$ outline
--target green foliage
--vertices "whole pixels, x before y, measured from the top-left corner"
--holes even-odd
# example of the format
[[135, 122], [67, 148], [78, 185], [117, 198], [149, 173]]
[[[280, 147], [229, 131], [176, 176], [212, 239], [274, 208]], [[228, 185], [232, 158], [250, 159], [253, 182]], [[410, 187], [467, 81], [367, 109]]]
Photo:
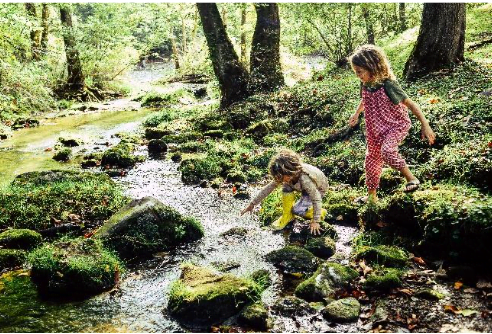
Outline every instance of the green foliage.
[[94, 224], [100, 224], [122, 206], [127, 200], [119, 189], [110, 178], [103, 174], [83, 173], [64, 171], [50, 171], [48, 172], [35, 172], [23, 174], [17, 177], [12, 184], [0, 192], [0, 228], [4, 229], [9, 227], [18, 228], [27, 228], [35, 230], [42, 230], [53, 226], [52, 218], [59, 220], [66, 220], [69, 213], [80, 216], [81, 221], [90, 221]]
[[377, 246], [360, 246], [354, 249], [354, 256], [356, 260], [364, 260], [368, 263], [382, 265], [392, 267], [401, 267], [405, 266], [408, 260], [408, 254], [402, 249], [395, 246], [379, 245]]
[[69, 161], [72, 155], [72, 150], [69, 148], [63, 148], [55, 153], [52, 159], [60, 162], [65, 162]]
[[212, 157], [205, 158], [194, 158], [183, 160], [180, 165], [179, 169], [182, 173], [181, 177], [184, 183], [189, 184], [196, 184], [203, 180], [211, 180], [219, 176], [222, 169], [218, 161]]
[[26, 253], [24, 250], [16, 249], [0, 249], [0, 271], [2, 271], [7, 268], [11, 268], [19, 266], [23, 264], [26, 258]]
[[184, 89], [178, 89], [168, 93], [161, 93], [153, 91], [146, 94], [141, 98], [141, 102], [142, 106], [149, 106], [153, 107], [162, 106], [173, 105], [179, 103], [180, 99], [186, 98], [189, 99], [193, 99], [192, 94], [188, 90]]
[[178, 117], [178, 115], [176, 111], [172, 109], [167, 109], [169, 110], [165, 110], [158, 112], [157, 112], [151, 115], [143, 122], [143, 126], [146, 127], [156, 127], [162, 123], [172, 121]]
[[6, 248], [21, 249], [31, 249], [35, 247], [42, 242], [42, 236], [38, 233], [32, 230], [26, 229], [8, 229], [0, 234], [0, 245]]
[[399, 287], [402, 284], [401, 279], [403, 272], [400, 270], [392, 268], [388, 268], [386, 269], [381, 269], [373, 273], [368, 275], [366, 280], [364, 284], [364, 288], [368, 290], [379, 290], [386, 291], [390, 289]]

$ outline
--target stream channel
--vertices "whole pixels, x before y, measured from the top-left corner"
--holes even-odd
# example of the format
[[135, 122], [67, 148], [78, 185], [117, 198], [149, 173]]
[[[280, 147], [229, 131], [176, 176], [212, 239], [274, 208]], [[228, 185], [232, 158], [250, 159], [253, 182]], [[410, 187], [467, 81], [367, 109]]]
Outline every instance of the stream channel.
[[[273, 283], [263, 294], [262, 299], [267, 306], [272, 306], [282, 295], [284, 279], [271, 264], [265, 261], [264, 255], [286, 245], [286, 235], [261, 228], [256, 214], [240, 216], [239, 212], [248, 202], [233, 198], [231, 189], [219, 194], [217, 190], [184, 185], [181, 180], [178, 165], [167, 158], [158, 160], [149, 158], [144, 162], [139, 164], [125, 176], [113, 178], [130, 198], [154, 197], [185, 215], [196, 217], [204, 226], [205, 236], [199, 241], [179, 248], [170, 253], [157, 254], [154, 258], [135, 267], [130, 267], [117, 290], [101, 294], [85, 300], [66, 302], [42, 300], [34, 294], [22, 300], [14, 301], [12, 306], [22, 311], [14, 313], [23, 315], [9, 320], [6, 326], [0, 326], [1, 332], [186, 332], [191, 330], [181, 326], [166, 313], [170, 284], [180, 276], [180, 263], [192, 262], [198, 265], [212, 267], [219, 265], [233, 267], [227, 272], [240, 276], [246, 276], [259, 269], [265, 269], [270, 272]], [[115, 134], [122, 132], [132, 132], [141, 130], [140, 124], [152, 111], [141, 108], [138, 103], [128, 98], [104, 103], [97, 106], [98, 110], [61, 117], [57, 114], [42, 120], [40, 127], [16, 131], [12, 137], [0, 143], [0, 187], [8, 184], [16, 175], [30, 171], [78, 168], [76, 163], [62, 164], [51, 159], [53, 154], [51, 150], [60, 136], [79, 138], [85, 143], [79, 150], [87, 152], [103, 150], [119, 141]], [[331, 324], [319, 314], [289, 318], [271, 313], [272, 332], [357, 332], [356, 324]], [[151, 82], [168, 72], [170, 68], [162, 66], [131, 72], [127, 78], [133, 88], [140, 92], [152, 89]], [[350, 251], [350, 241], [356, 233], [355, 227], [335, 226], [339, 236], [337, 243], [337, 261], [346, 262]], [[246, 236], [220, 236], [233, 227], [247, 228]], [[136, 154], [147, 155], [147, 149], [143, 146]], [[250, 187], [251, 196], [259, 191], [260, 187]]]

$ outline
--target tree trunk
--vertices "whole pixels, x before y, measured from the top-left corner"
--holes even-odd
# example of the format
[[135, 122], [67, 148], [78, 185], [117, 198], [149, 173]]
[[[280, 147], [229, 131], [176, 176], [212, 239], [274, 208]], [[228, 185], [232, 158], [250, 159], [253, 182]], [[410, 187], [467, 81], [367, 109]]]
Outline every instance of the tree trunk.
[[173, 57], [176, 71], [177, 70], [180, 68], [179, 57], [178, 49], [176, 45], [176, 41], [174, 36], [172, 32], [171, 37], [171, 41]]
[[463, 3], [424, 3], [421, 26], [416, 44], [405, 66], [404, 74], [408, 80], [412, 80], [422, 76], [433, 71], [438, 70], [452, 64], [460, 62], [464, 60], [465, 20], [466, 5]]
[[349, 3], [348, 6], [348, 17], [347, 36], [347, 48], [345, 51], [346, 55], [348, 55], [353, 51], [352, 38], [352, 4]]
[[375, 44], [375, 41], [373, 23], [372, 19], [370, 16], [369, 10], [367, 6], [369, 4], [362, 4], [362, 11], [365, 22], [366, 27], [367, 41], [370, 44]]
[[399, 31], [402, 32], [406, 30], [407, 28], [406, 16], [405, 9], [405, 3], [399, 3], [399, 20], [400, 24], [399, 27]]
[[246, 4], [242, 4], [241, 11], [241, 29], [240, 42], [241, 58], [241, 62], [245, 67], [247, 62], [246, 51], [246, 36], [245, 27], [247, 15], [246, 14]]
[[43, 3], [42, 6], [42, 27], [41, 44], [41, 48], [43, 53], [46, 53], [47, 49], [48, 40], [49, 32], [49, 6], [47, 3]]
[[218, 10], [216, 3], [196, 3], [200, 16], [215, 74], [218, 80], [221, 93], [221, 107], [224, 108], [249, 96], [250, 94], [247, 88], [248, 79], [248, 73], [240, 62], [231, 42], [227, 34]]
[[32, 60], [40, 60], [40, 50], [41, 34], [41, 30], [38, 29], [38, 19], [37, 15], [36, 6], [34, 3], [25, 3], [26, 12], [32, 21], [35, 22], [36, 28], [31, 29], [30, 33]]
[[255, 4], [257, 16], [256, 26], [253, 37], [250, 61], [250, 67], [251, 79], [250, 84], [251, 90], [256, 92], [263, 91], [273, 91], [284, 85], [284, 79], [281, 67], [279, 46], [280, 42], [280, 22], [278, 9], [278, 5], [274, 3], [269, 3], [265, 4]]
[[183, 56], [186, 53], [187, 49], [186, 32], [186, 26], [185, 17], [182, 17], [182, 52]]
[[68, 78], [67, 81], [67, 89], [73, 91], [82, 90], [85, 88], [84, 77], [78, 50], [77, 51], [75, 39], [73, 32], [72, 15], [69, 7], [62, 4], [60, 6], [60, 15], [62, 26], [62, 31], [67, 61]]

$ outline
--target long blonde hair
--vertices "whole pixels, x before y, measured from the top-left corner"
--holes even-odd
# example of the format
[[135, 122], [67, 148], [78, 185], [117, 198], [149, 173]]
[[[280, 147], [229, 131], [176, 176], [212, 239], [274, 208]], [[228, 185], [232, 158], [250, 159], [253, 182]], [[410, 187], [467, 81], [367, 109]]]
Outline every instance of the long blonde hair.
[[274, 179], [278, 181], [284, 176], [297, 176], [302, 170], [301, 160], [299, 155], [293, 151], [287, 149], [283, 149], [274, 156], [270, 160], [268, 168], [271, 175]]
[[370, 44], [366, 44], [361, 46], [357, 48], [349, 58], [352, 68], [355, 66], [361, 67], [369, 71], [373, 78], [375, 83], [380, 83], [387, 79], [395, 80], [396, 78], [391, 68], [390, 64], [384, 51], [380, 48], [374, 45]]

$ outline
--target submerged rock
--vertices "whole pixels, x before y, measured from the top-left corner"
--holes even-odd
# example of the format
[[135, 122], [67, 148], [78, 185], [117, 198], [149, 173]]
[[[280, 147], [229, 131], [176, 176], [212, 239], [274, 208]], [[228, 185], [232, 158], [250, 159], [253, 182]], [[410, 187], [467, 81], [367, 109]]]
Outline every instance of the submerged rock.
[[350, 286], [351, 281], [358, 277], [358, 272], [351, 268], [337, 263], [323, 263], [311, 277], [299, 284], [295, 291], [295, 295], [309, 301], [320, 301], [326, 298], [332, 298], [337, 290]]
[[295, 246], [287, 246], [287, 247], [270, 252], [266, 256], [267, 261], [271, 262], [285, 274], [308, 275], [314, 272], [318, 266], [319, 262], [319, 259], [315, 257], [312, 253], [305, 249]]
[[268, 329], [268, 311], [263, 303], [259, 302], [251, 305], [246, 306], [240, 313], [238, 317], [238, 322], [240, 325], [249, 327], [256, 330], [265, 331]]
[[304, 316], [316, 313], [316, 309], [304, 300], [301, 299], [294, 296], [288, 296], [283, 298], [276, 301], [272, 308], [275, 312], [283, 316], [290, 317], [300, 316]]
[[357, 320], [359, 316], [361, 307], [359, 302], [354, 297], [350, 297], [331, 302], [330, 304], [326, 306], [322, 313], [325, 318], [338, 322], [348, 322]]
[[183, 216], [174, 209], [163, 204], [154, 198], [150, 197], [134, 200], [114, 215], [96, 232], [95, 237], [101, 239], [105, 245], [117, 252], [123, 259], [130, 259], [147, 257], [156, 252], [168, 250], [180, 244], [198, 240], [203, 236], [203, 230], [200, 223], [193, 218]]
[[221, 322], [230, 317], [236, 314], [247, 304], [253, 302], [259, 298], [259, 290], [257, 286], [253, 281], [239, 278], [228, 274], [222, 275], [218, 275], [206, 268], [189, 265], [185, 265], [179, 280], [175, 281], [172, 285], [169, 297], [168, 309], [171, 315], [175, 317], [179, 322], [191, 327], [196, 327], [207, 326]]
[[41, 235], [35, 231], [28, 229], [8, 229], [0, 234], [0, 245], [6, 248], [17, 249], [31, 249], [35, 247], [41, 243], [42, 239]]
[[29, 256], [29, 261], [32, 267], [31, 272], [31, 278], [40, 292], [54, 296], [68, 298], [77, 296], [86, 296], [96, 294], [110, 289], [118, 283], [120, 275], [121, 267], [119, 261], [116, 256], [104, 249], [98, 240], [82, 238], [62, 241], [58, 241], [52, 244], [47, 244], [33, 251]]

